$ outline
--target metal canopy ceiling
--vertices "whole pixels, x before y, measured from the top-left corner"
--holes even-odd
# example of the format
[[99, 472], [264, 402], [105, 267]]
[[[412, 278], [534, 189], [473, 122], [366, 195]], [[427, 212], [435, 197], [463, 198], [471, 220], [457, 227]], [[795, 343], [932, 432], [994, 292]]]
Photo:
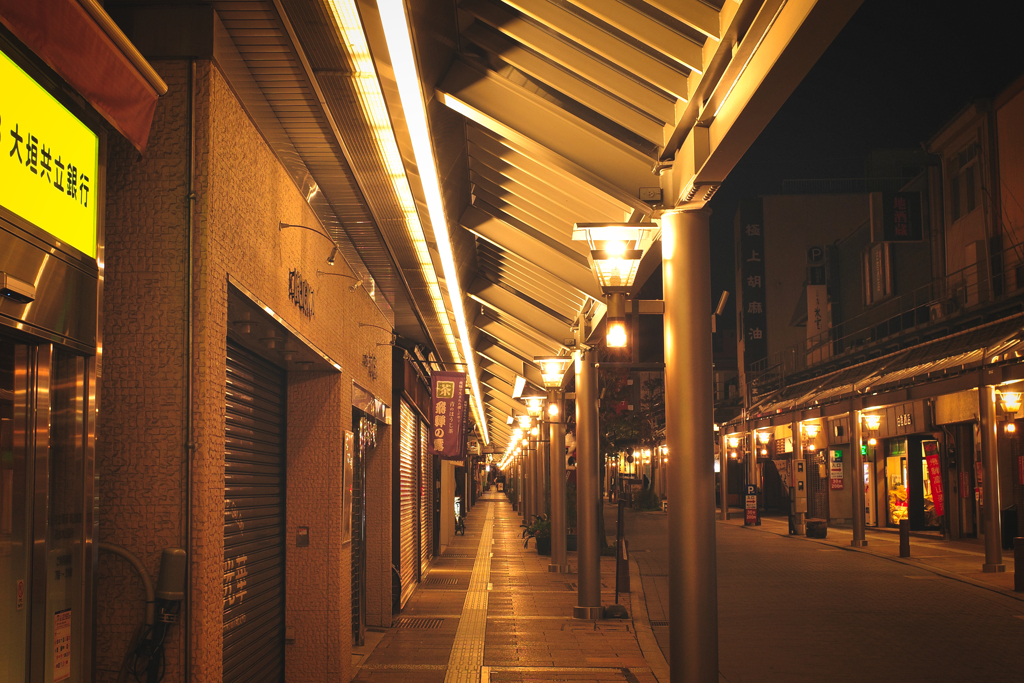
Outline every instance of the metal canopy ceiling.
[[[603, 297], [582, 244], [571, 241], [573, 223], [653, 221], [664, 208], [703, 205], [859, 5], [861, 0], [406, 0], [406, 5], [463, 305], [483, 397], [486, 424], [496, 447], [509, 440], [508, 416], [526, 410], [512, 395], [516, 376], [525, 377], [534, 392], [542, 385], [533, 356], [565, 353], [577, 319], [603, 315]], [[427, 343], [444, 362], [464, 362], [449, 338], [456, 327], [438, 255], [437, 229], [428, 219], [424, 192], [387, 45], [377, 0], [216, 0], [213, 4], [282, 132], [272, 143], [285, 163], [308, 171], [312, 202], [322, 201], [328, 229], [354, 246], [347, 255], [361, 260], [394, 310], [396, 329], [402, 336]], [[396, 170], [381, 153], [382, 119], [389, 143], [397, 143], [412, 199], [405, 202], [396, 189]], [[375, 112], [363, 86], [370, 76], [387, 110]], [[355, 17], [368, 54], [346, 33], [348, 16]], [[641, 188], [659, 189], [663, 200], [641, 201]], [[409, 211], [417, 213], [422, 233], [409, 229]]]

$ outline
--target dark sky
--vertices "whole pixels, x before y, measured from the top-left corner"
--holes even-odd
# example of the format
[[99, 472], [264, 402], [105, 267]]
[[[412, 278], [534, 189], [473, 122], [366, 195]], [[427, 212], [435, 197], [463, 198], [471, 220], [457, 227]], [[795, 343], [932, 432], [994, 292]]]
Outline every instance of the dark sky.
[[[732, 223], [739, 198], [777, 192], [782, 178], [862, 177], [866, 153], [877, 148], [918, 148], [973, 99], [994, 96], [1024, 72], [1024, 4], [1016, 0], [972, 1], [930, 0], [866, 0], [727, 179], [710, 204], [713, 260], [712, 291], [715, 301], [722, 290], [735, 288], [732, 266]], [[734, 314], [730, 311], [724, 318], [728, 326], [735, 326]]]

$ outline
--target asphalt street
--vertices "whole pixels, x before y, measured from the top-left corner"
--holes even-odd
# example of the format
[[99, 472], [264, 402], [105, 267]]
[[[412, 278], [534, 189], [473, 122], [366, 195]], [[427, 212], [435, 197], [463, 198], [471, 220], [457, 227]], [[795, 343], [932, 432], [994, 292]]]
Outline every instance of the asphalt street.
[[[721, 679], [730, 683], [758, 682], [881, 681], [934, 683], [938, 681], [1024, 681], [1024, 602], [1011, 596], [874, 555], [719, 522], [717, 540], [720, 665]], [[659, 512], [629, 512], [625, 524], [632, 556], [639, 565], [649, 617], [661, 647], [668, 659], [667, 515]], [[612, 537], [616, 529], [615, 508], [609, 504], [606, 509], [607, 534]]]

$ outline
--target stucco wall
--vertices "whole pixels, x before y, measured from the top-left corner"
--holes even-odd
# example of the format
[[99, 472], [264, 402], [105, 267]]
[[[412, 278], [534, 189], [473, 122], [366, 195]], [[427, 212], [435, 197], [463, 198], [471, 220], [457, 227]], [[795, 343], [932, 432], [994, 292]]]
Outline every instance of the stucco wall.
[[[235, 97], [220, 71], [209, 62], [198, 62], [195, 81], [194, 327], [191, 585], [192, 613], [186, 616], [192, 647], [191, 674], [196, 683], [221, 680], [225, 354], [229, 276], [234, 278], [343, 368], [341, 373], [288, 373], [287, 625], [296, 628], [296, 642], [286, 647], [288, 681], [350, 679], [349, 593], [349, 547], [339, 543], [342, 431], [351, 428], [351, 383], [356, 381], [386, 401], [391, 394], [390, 363], [378, 363], [376, 379], [361, 364], [363, 353], [378, 353], [384, 331], [358, 327], [359, 322], [388, 325], [363, 289], [351, 293], [344, 278], [316, 280], [316, 269], [328, 270], [329, 242], [305, 229], [278, 230], [279, 221], [316, 227], [316, 218]], [[187, 518], [185, 424], [185, 318], [188, 152], [188, 62], [155, 62], [171, 89], [159, 102], [150, 148], [142, 159], [121, 142], [112, 145], [109, 168], [105, 373], [102, 386], [98, 468], [103, 489], [100, 538], [122, 543], [142, 555], [155, 578], [162, 547], [185, 546]], [[98, 680], [114, 680], [130, 630], [142, 617], [131, 575], [105, 557], [100, 572], [98, 623]], [[390, 559], [390, 462], [386, 470], [368, 473], [371, 520], [368, 546]], [[307, 320], [288, 299], [288, 270], [297, 267], [317, 289], [316, 314]], [[180, 664], [184, 627], [176, 626], [169, 643], [167, 681], [183, 680]], [[390, 596], [390, 568], [369, 563], [368, 591], [385, 584]], [[310, 548], [294, 548], [296, 526], [310, 526]], [[389, 429], [379, 431], [379, 451], [390, 452]], [[333, 272], [348, 273], [340, 259]]]

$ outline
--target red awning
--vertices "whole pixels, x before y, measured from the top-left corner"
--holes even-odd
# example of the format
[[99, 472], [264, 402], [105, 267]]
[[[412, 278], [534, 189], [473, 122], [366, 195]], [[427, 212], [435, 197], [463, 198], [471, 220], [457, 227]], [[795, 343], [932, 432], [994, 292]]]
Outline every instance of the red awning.
[[94, 0], [0, 0], [0, 20], [10, 31], [79, 93], [142, 153], [146, 147], [158, 97], [166, 92], [167, 86], [137, 52]]

